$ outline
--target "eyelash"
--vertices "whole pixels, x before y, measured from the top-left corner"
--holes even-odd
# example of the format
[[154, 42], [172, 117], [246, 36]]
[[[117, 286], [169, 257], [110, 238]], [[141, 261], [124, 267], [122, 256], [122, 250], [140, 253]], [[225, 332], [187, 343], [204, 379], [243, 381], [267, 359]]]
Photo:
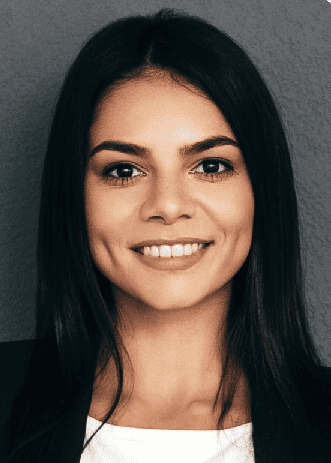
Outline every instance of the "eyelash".
[[[202, 160], [194, 170], [204, 163], [210, 162], [211, 163], [217, 163], [221, 164], [226, 168], [222, 172], [210, 173], [203, 173], [199, 172], [196, 174], [208, 177], [208, 181], [215, 182], [218, 180], [214, 180], [214, 176], [222, 181], [224, 176], [229, 177], [236, 173], [231, 163], [227, 161], [222, 160], [214, 158], [210, 158]], [[109, 174], [111, 171], [116, 170], [120, 166], [132, 166], [133, 169], [140, 170], [131, 163], [119, 162], [106, 167], [102, 173], [102, 177], [108, 182], [114, 183], [115, 180], [116, 186], [118, 181], [122, 181], [122, 187], [124, 183], [128, 184], [130, 182], [131, 183], [143, 175], [137, 175], [132, 178], [128, 177], [122, 177], [124, 178], [116, 177], [110, 177]]]

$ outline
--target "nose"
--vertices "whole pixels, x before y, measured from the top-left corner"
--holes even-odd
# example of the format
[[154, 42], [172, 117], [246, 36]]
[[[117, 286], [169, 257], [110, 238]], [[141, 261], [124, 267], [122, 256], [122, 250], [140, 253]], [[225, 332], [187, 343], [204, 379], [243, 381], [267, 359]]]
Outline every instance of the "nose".
[[163, 178], [155, 179], [149, 186], [148, 196], [142, 207], [141, 211], [142, 219], [145, 221], [158, 221], [163, 222], [166, 224], [171, 224], [182, 218], [190, 219], [194, 217], [195, 211], [195, 205], [194, 198], [188, 187], [187, 181], [181, 179], [177, 175], [175, 179], [163, 176]]

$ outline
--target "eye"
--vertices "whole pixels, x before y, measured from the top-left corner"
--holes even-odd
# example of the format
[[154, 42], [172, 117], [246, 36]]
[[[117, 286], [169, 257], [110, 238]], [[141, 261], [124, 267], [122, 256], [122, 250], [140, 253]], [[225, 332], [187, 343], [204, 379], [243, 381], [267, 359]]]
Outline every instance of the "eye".
[[[135, 170], [137, 172], [141, 170], [128, 163], [117, 163], [110, 166], [106, 167], [102, 174], [108, 181], [115, 182], [116, 185], [119, 180], [122, 184], [132, 182], [138, 178], [136, 177], [144, 176], [144, 174], [136, 175], [135, 174], [133, 178], [129, 176], [132, 175]], [[117, 171], [117, 175], [109, 175], [110, 173]]]
[[[202, 177], [208, 181], [215, 182], [214, 178], [221, 180], [224, 176], [228, 177], [236, 173], [231, 163], [222, 159], [212, 158], [202, 160], [194, 170], [189, 173]], [[105, 168], [102, 175], [105, 179], [116, 185], [119, 181], [123, 187], [123, 185], [140, 179], [138, 177], [147, 176], [131, 163], [115, 163]]]
[[[214, 177], [222, 179], [222, 177], [226, 175], [227, 177], [233, 175], [235, 171], [231, 163], [222, 159], [222, 160], [215, 158], [210, 158], [202, 161], [196, 169], [196, 174], [200, 176], [207, 177], [208, 181], [215, 182]], [[207, 172], [202, 172], [205, 170]]]

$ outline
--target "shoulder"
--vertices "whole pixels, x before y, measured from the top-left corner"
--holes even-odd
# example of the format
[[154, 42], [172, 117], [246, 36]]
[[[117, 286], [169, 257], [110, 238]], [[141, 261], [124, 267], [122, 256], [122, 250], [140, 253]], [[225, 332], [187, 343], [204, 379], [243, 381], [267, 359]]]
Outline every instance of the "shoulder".
[[35, 340], [24, 340], [22, 341], [0, 342], [0, 357], [1, 379], [4, 380], [8, 372], [11, 375], [15, 374], [16, 371], [21, 370], [25, 370], [28, 363], [32, 355], [36, 342]]
[[34, 340], [24, 340], [22, 341], [0, 342], [0, 365], [2, 373], [1, 378], [3, 379], [7, 372], [14, 373], [18, 369], [24, 369], [26, 365], [26, 361], [30, 360], [36, 341]]
[[0, 378], [0, 436], [3, 435], [5, 424], [8, 418], [16, 396], [21, 388], [29, 368], [30, 363], [36, 342], [33, 340], [25, 340], [23, 341], [0, 342], [0, 369], [1, 373]]
[[3, 402], [3, 398], [8, 398], [17, 392], [17, 391], [21, 385], [28, 370], [29, 365], [33, 352], [35, 344], [35, 340], [23, 340], [25, 341], [0, 342], [0, 367], [1, 371], [0, 380], [0, 397], [2, 398], [1, 402]]
[[306, 379], [306, 384], [307, 392], [310, 388], [315, 387], [321, 390], [331, 394], [331, 367], [325, 366], [321, 366], [323, 367], [318, 367], [315, 372], [310, 376], [312, 377]]
[[308, 414], [313, 418], [310, 419], [316, 420], [316, 424], [325, 429], [329, 437], [331, 437], [331, 367], [322, 366], [324, 367], [318, 367], [314, 373], [303, 381], [302, 388], [304, 393], [303, 396]]
[[17, 355], [21, 355], [32, 350], [33, 350], [34, 345], [36, 344], [36, 340], [32, 339], [33, 340], [8, 341], [10, 342], [0, 342], [0, 353], [1, 355], [0, 360], [1, 362], [4, 358], [8, 359], [7, 358]]
[[37, 344], [40, 349], [44, 349], [47, 345], [42, 340], [39, 345], [36, 340], [25, 340], [21, 341], [0, 342], [0, 369], [1, 373], [0, 378], [0, 413], [3, 412], [4, 407], [6, 408], [12, 401], [21, 388], [27, 375], [36, 350]]
[[302, 378], [302, 387], [306, 395], [307, 399], [313, 399], [318, 402], [328, 396], [330, 397], [330, 406], [331, 404], [331, 367], [323, 366], [321, 367], [317, 367], [313, 373], [306, 377]]

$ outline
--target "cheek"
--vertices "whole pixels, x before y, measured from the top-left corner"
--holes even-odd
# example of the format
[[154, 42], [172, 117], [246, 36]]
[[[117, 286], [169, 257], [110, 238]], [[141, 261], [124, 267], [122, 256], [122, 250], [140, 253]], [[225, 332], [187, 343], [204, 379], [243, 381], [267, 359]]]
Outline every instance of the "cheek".
[[242, 266], [248, 255], [251, 248], [254, 222], [254, 197], [251, 189], [248, 188], [243, 191], [234, 191], [231, 195], [226, 198], [223, 197], [216, 211], [214, 208], [215, 219], [221, 238], [221, 247], [224, 246], [224, 260], [222, 260], [222, 265], [226, 264], [231, 269], [234, 275]]
[[215, 222], [219, 224], [220, 229], [226, 233], [232, 232], [239, 235], [244, 234], [251, 234], [252, 232], [254, 220], [254, 196], [251, 188], [244, 188], [242, 189], [234, 189], [219, 197], [209, 201], [214, 217]]
[[86, 220], [90, 244], [97, 245], [101, 241], [106, 242], [111, 240], [115, 243], [123, 239], [123, 230], [128, 228], [128, 224], [132, 221], [133, 214], [136, 207], [134, 203], [126, 200], [119, 194], [109, 194], [109, 189], [107, 192], [107, 187], [102, 191], [98, 188], [87, 185], [85, 191], [85, 204]]

